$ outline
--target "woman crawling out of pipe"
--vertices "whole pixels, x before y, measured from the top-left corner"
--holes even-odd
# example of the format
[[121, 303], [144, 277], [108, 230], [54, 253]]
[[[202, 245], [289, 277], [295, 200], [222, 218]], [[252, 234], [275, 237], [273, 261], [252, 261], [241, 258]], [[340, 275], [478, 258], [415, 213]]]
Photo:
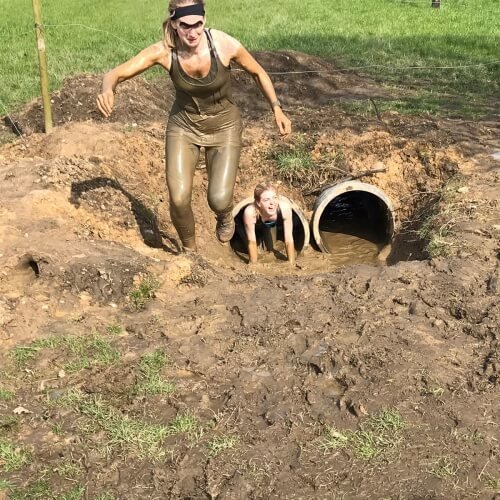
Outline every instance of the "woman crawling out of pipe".
[[176, 91], [175, 100], [170, 112], [166, 134], [166, 174], [170, 200], [170, 215], [184, 249], [196, 249], [195, 225], [191, 202], [193, 179], [200, 152], [200, 147], [204, 145], [208, 177], [208, 203], [216, 215], [216, 235], [221, 242], [228, 242], [234, 234], [234, 220], [232, 216], [233, 192], [240, 158], [242, 125], [239, 111], [233, 102], [230, 83], [230, 63], [235, 62], [251, 75], [270, 104], [279, 131], [283, 136], [291, 133], [291, 123], [283, 112], [269, 76], [239, 41], [218, 30], [205, 29], [205, 9], [204, 0], [170, 0], [168, 17], [163, 24], [165, 39], [146, 48], [133, 58], [111, 70], [104, 76], [101, 93], [97, 96], [97, 106], [104, 116], [109, 117], [114, 107], [114, 92], [118, 84], [139, 74], [154, 65], [159, 65], [169, 72]]
[[272, 251], [277, 240], [284, 240], [287, 259], [292, 267], [295, 263], [295, 252], [293, 234], [293, 214], [291, 205], [285, 198], [278, 195], [275, 186], [270, 182], [266, 182], [256, 185], [254, 192], [254, 202], [247, 206], [243, 213], [244, 239], [247, 245], [249, 260], [249, 264], [257, 264], [258, 256], [258, 246], [264, 246], [268, 251]]

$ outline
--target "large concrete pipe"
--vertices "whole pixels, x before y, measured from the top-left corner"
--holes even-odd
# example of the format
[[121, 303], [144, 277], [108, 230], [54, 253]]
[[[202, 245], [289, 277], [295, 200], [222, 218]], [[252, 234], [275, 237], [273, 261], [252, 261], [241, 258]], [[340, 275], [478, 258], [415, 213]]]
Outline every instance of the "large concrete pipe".
[[[280, 200], [287, 200], [292, 209], [293, 223], [293, 233], [295, 249], [298, 254], [303, 251], [309, 246], [310, 234], [309, 223], [302, 211], [293, 201], [286, 197], [280, 196]], [[231, 241], [231, 246], [235, 251], [240, 252], [247, 253], [247, 248], [240, 235], [241, 234], [238, 228], [243, 228], [243, 214], [246, 207], [254, 202], [254, 197], [248, 197], [237, 204], [234, 208], [232, 213], [237, 227], [234, 235]]]
[[330, 237], [336, 234], [345, 234], [374, 243], [381, 249], [390, 243], [394, 233], [395, 223], [393, 204], [383, 191], [372, 185], [358, 181], [346, 181], [325, 189], [317, 199], [314, 206], [311, 224], [313, 238], [320, 251], [327, 253], [335, 253], [335, 238]]

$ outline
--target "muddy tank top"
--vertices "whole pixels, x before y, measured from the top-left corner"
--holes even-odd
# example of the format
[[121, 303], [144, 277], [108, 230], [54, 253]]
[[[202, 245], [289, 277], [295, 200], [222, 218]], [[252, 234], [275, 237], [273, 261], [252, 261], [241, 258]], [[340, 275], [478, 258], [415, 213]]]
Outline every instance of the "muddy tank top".
[[214, 115], [219, 113], [234, 105], [232, 97], [230, 78], [231, 68], [223, 65], [217, 53], [210, 30], [205, 30], [210, 52], [211, 62], [210, 70], [207, 76], [203, 78], [194, 78], [188, 75], [183, 69], [178, 58], [177, 49], [172, 49], [172, 58], [170, 72], [171, 79], [176, 90], [176, 96], [171, 113], [171, 116], [181, 111], [202, 115]]

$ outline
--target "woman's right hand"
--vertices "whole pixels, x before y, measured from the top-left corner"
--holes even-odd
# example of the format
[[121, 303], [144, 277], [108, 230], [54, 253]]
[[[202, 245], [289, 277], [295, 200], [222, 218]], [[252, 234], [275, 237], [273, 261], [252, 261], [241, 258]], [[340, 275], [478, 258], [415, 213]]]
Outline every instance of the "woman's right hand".
[[111, 89], [107, 91], [103, 92], [97, 96], [97, 106], [100, 112], [107, 118], [111, 115], [113, 109], [114, 103], [114, 93]]

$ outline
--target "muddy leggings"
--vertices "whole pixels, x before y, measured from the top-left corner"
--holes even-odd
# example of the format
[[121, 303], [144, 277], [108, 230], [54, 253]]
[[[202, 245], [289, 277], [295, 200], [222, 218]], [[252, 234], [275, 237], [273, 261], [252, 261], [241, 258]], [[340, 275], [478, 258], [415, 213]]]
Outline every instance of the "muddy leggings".
[[[171, 219], [177, 231], [183, 246], [190, 248], [194, 247], [195, 241], [195, 226], [194, 217], [191, 205], [193, 179], [200, 152], [200, 146], [196, 145], [187, 137], [181, 134], [167, 135], [166, 147], [167, 183], [170, 199], [170, 211]], [[233, 193], [240, 157], [241, 146], [233, 144], [205, 147], [205, 154], [208, 177], [208, 188], [207, 197], [210, 208], [218, 215], [223, 215], [231, 211], [233, 203]]]

